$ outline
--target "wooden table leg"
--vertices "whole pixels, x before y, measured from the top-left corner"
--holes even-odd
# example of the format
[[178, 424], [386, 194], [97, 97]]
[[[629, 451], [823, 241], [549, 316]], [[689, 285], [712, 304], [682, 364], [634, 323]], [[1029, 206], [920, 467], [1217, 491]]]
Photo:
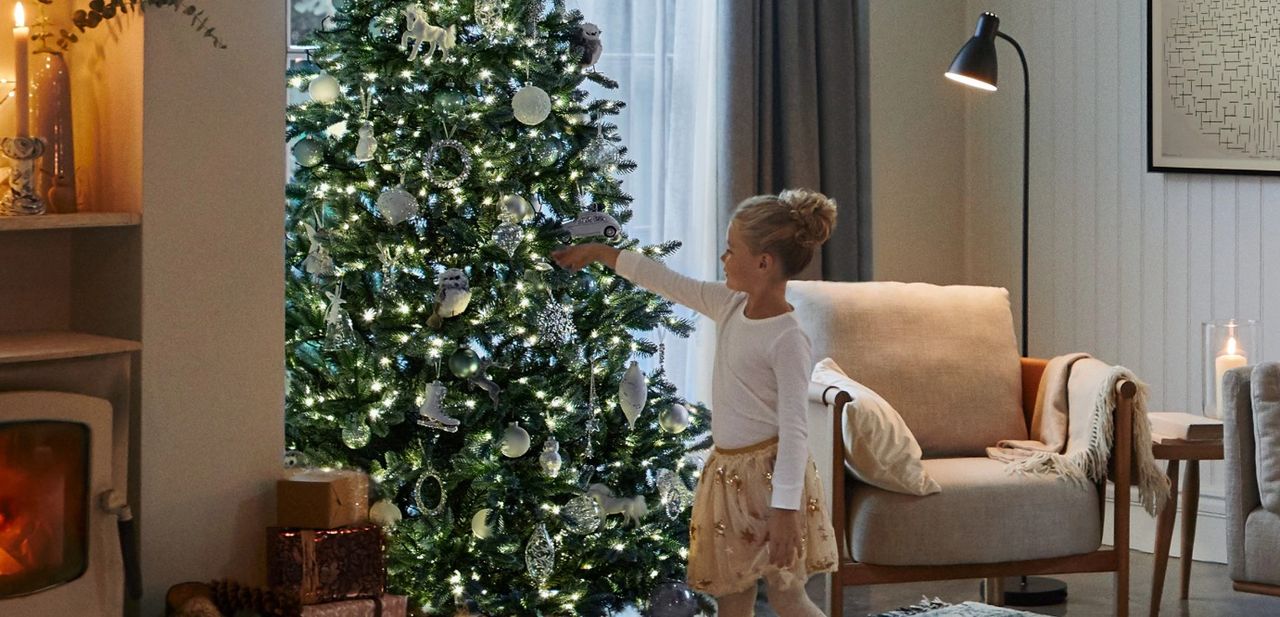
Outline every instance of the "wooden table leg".
[[1177, 492], [1180, 461], [1176, 460], [1169, 460], [1167, 470], [1167, 475], [1170, 485], [1170, 497], [1162, 506], [1158, 515], [1151, 592], [1150, 617], [1158, 617], [1160, 610], [1163, 589], [1175, 517], [1177, 512]]
[[1181, 561], [1181, 600], [1188, 598], [1197, 515], [1200, 484], [1200, 466], [1199, 461], [1188, 461], [1182, 496], [1182, 508]]

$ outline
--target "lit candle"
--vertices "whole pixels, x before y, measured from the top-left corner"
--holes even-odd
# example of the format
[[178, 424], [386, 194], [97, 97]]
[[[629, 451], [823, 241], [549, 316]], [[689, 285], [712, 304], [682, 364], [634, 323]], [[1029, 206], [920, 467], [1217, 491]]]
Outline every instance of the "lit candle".
[[1236, 340], [1234, 336], [1230, 336], [1223, 353], [1217, 356], [1215, 360], [1215, 381], [1217, 413], [1220, 418], [1223, 414], [1223, 380], [1224, 374], [1227, 370], [1247, 365], [1247, 359], [1244, 355], [1238, 352]]
[[28, 67], [28, 46], [30, 38], [30, 30], [25, 24], [25, 17], [22, 3], [18, 2], [15, 6], [14, 13], [15, 26], [14, 31], [15, 55], [15, 102], [17, 118], [16, 136], [24, 137], [29, 135], [29, 90]]

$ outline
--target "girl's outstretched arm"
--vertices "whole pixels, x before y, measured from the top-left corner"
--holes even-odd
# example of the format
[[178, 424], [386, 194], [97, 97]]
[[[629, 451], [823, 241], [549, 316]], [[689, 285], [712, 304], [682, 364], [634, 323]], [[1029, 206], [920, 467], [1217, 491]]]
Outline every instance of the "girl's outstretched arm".
[[597, 261], [603, 263], [625, 278], [672, 301], [691, 308], [718, 321], [731, 304], [734, 293], [719, 281], [702, 281], [677, 273], [658, 262], [637, 252], [620, 250], [604, 244], [592, 243], [565, 247], [553, 252], [552, 257], [560, 266], [574, 272]]

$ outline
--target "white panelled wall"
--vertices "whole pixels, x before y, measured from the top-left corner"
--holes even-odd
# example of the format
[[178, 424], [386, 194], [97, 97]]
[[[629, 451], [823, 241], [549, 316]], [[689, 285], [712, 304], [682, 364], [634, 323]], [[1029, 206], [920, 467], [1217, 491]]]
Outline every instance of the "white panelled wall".
[[[1167, 174], [1146, 172], [1146, 0], [968, 1], [966, 38], [981, 11], [989, 10], [1001, 16], [1001, 29], [1021, 42], [1030, 62], [1032, 106], [1030, 351], [1033, 356], [1045, 357], [1080, 350], [1131, 369], [1149, 385], [1152, 410], [1200, 411], [1200, 322], [1214, 318], [1262, 319], [1264, 360], [1280, 360], [1280, 276], [1263, 276], [1280, 266], [1280, 178], [1237, 175]], [[966, 98], [965, 163], [965, 274], [970, 283], [1008, 286], [1017, 300], [1023, 82], [1015, 51], [1004, 41], [998, 42], [1001, 91], [990, 94], [967, 90], [955, 93]], [[1195, 557], [1225, 562], [1225, 533], [1222, 519], [1225, 470], [1220, 462], [1202, 467], [1202, 492]], [[1149, 516], [1134, 509], [1134, 547], [1150, 550], [1154, 526]], [[946, 35], [955, 29], [948, 25], [924, 24]], [[939, 57], [939, 74], [952, 58]]]

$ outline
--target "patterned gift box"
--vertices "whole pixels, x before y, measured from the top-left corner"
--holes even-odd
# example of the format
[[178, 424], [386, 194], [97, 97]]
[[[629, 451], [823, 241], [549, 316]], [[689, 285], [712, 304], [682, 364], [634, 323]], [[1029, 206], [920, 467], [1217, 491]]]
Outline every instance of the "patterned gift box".
[[382, 532], [375, 524], [331, 530], [292, 529], [273, 527], [268, 529], [267, 549], [269, 581], [272, 586], [296, 595], [302, 604], [308, 605], [339, 600], [379, 597], [385, 592], [386, 576]]
[[407, 611], [407, 598], [403, 596], [391, 595], [382, 595], [380, 608], [376, 599], [367, 599], [351, 600], [304, 606], [301, 612], [301, 617], [406, 617]]

